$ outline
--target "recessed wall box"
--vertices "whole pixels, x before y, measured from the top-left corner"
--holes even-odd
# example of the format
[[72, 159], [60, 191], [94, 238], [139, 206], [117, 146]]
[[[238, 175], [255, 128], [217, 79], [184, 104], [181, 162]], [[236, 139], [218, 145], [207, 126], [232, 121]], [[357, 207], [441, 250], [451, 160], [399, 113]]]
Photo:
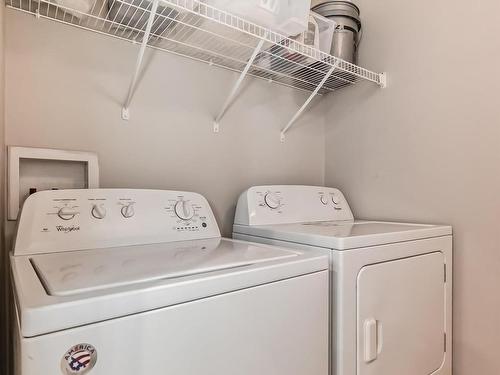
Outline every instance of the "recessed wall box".
[[8, 220], [17, 220], [19, 209], [32, 191], [36, 191], [56, 189], [68, 189], [99, 188], [99, 175], [98, 158], [95, 153], [87, 152], [50, 149], [26, 147], [8, 146]]

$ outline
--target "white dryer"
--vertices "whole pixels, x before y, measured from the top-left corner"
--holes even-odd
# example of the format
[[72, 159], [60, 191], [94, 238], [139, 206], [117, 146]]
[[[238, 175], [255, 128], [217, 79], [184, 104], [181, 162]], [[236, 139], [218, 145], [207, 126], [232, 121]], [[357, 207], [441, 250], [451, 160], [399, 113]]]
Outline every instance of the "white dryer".
[[260, 186], [250, 188], [241, 195], [238, 201], [233, 232], [233, 238], [312, 251], [322, 249], [331, 256], [331, 375], [450, 375], [452, 370], [452, 227], [443, 226], [355, 220], [346, 200], [338, 189], [306, 186]]
[[29, 197], [23, 208], [11, 259], [17, 323], [16, 344], [16, 374], [23, 375], [89, 374], [94, 375], [139, 375], [154, 374], [205, 375], [253, 375], [257, 374], [290, 375], [326, 375], [328, 370], [328, 258], [324, 254], [255, 244], [221, 238], [217, 224], [207, 201], [199, 194], [169, 191], [108, 189], [39, 192]]

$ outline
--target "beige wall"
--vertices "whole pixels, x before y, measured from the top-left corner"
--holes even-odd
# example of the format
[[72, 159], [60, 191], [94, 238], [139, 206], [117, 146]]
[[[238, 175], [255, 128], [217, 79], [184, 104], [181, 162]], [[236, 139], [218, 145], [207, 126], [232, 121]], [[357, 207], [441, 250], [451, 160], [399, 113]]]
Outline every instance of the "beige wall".
[[430, 1], [362, 0], [361, 4], [366, 28], [362, 61], [373, 69], [387, 69], [390, 79], [389, 88], [379, 91], [365, 86], [350, 90], [329, 99], [330, 108], [326, 120], [326, 184], [343, 188], [358, 217], [409, 220], [452, 224], [454, 228], [455, 271], [454, 306], [454, 375], [495, 375], [500, 373], [500, 358], [498, 354], [500, 299], [500, 134], [499, 75], [491, 71], [500, 64], [499, 22], [500, 2], [492, 0], [471, 3], [463, 0]]
[[310, 111], [290, 133], [285, 144], [279, 141], [279, 131], [306, 98], [304, 93], [258, 80], [249, 80], [242, 93], [221, 123], [221, 134], [212, 133], [212, 118], [222, 105], [237, 75], [231, 72], [160, 52], [149, 54], [148, 65], [131, 106], [131, 120], [125, 123], [121, 118], [121, 104], [126, 94], [138, 47], [126, 42], [29, 16], [13, 10], [7, 10], [6, 57], [6, 144], [96, 151], [99, 155], [102, 187], [160, 188], [181, 189], [197, 191], [207, 196], [226, 235], [230, 234], [236, 200], [240, 192], [252, 184], [285, 183], [322, 184], [324, 172], [324, 129], [320, 111]]

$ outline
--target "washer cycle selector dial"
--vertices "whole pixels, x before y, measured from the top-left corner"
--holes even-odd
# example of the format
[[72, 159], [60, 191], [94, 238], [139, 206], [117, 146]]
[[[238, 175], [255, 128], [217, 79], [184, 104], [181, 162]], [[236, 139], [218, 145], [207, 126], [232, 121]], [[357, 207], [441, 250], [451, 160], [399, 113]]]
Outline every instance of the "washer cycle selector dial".
[[74, 208], [70, 207], [63, 207], [59, 209], [58, 214], [59, 218], [60, 218], [64, 220], [70, 220], [74, 218], [79, 212], [77, 212]]
[[133, 204], [129, 204], [124, 206], [121, 208], [121, 213], [124, 218], [130, 218], [135, 215], [135, 210]]
[[192, 219], [194, 215], [194, 210], [192, 206], [189, 202], [183, 200], [179, 200], [175, 205], [175, 214], [181, 219], [186, 221]]
[[272, 209], [276, 209], [280, 207], [281, 203], [281, 200], [279, 196], [274, 193], [267, 193], [264, 198], [265, 203], [268, 207]]
[[323, 195], [320, 198], [320, 200], [323, 205], [327, 205], [328, 203], [328, 198]]
[[97, 219], [104, 219], [106, 216], [106, 210], [103, 204], [94, 204], [91, 211], [92, 216]]

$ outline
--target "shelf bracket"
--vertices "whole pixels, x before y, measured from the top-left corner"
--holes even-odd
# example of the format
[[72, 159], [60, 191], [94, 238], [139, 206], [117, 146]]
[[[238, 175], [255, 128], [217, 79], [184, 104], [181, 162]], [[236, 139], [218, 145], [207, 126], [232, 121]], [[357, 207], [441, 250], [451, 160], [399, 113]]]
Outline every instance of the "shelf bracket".
[[380, 87], [382, 88], [386, 88], [387, 86], [387, 74], [384, 72], [379, 74]]
[[39, 1], [37, 7], [37, 9], [35, 11], [35, 16], [38, 21], [41, 17], [40, 12], [41, 1]]
[[213, 131], [218, 134], [219, 130], [219, 125], [220, 121], [223, 117], [236, 96], [241, 85], [248, 72], [262, 48], [264, 43], [264, 39], [261, 39], [256, 47], [253, 52], [244, 69], [241, 73], [237, 81], [233, 87], [230, 93], [226, 99], [218, 115], [215, 119], [213, 123]]
[[299, 110], [295, 114], [285, 127], [281, 130], [280, 138], [281, 142], [285, 142], [285, 134], [292, 126], [305, 110], [313, 99], [318, 93], [319, 91], [330, 77], [338, 66], [339, 60], [330, 68], [330, 70], [326, 74], [318, 85]]
[[126, 100], [123, 106], [122, 111], [122, 120], [129, 120], [130, 116], [129, 107], [133, 97], [142, 65], [143, 59], [153, 24], [154, 18], [155, 18], [159, 3], [159, 0], [154, 0], [152, 4], [151, 12], [149, 17], [144, 35], [141, 44], [136, 62], [134, 73], [130, 84]]

